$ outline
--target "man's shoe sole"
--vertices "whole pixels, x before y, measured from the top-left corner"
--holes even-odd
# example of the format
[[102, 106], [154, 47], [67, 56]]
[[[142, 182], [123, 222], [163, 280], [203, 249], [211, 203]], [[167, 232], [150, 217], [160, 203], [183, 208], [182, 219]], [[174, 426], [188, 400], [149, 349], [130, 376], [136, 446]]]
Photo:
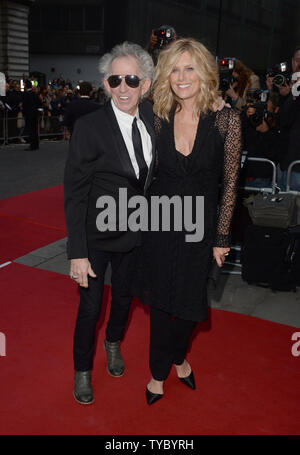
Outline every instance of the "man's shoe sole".
[[124, 371], [123, 373], [119, 375], [115, 375], [111, 374], [107, 366], [106, 369], [108, 373], [111, 377], [115, 377], [116, 378], [121, 377], [124, 375]]
[[73, 396], [76, 402], [78, 402], [80, 404], [85, 405], [89, 405], [94, 403], [94, 398], [93, 400], [89, 402], [85, 402], [79, 401], [76, 397], [74, 392], [73, 391]]
[[[124, 369], [123, 373], [119, 375], [115, 375], [111, 374], [108, 368], [108, 366], [106, 366], [106, 369], [108, 373], [111, 377], [117, 377], [115, 378], [122, 377], [124, 375], [125, 369]], [[104, 350], [107, 356], [106, 348], [105, 347], [105, 343], [104, 346]]]

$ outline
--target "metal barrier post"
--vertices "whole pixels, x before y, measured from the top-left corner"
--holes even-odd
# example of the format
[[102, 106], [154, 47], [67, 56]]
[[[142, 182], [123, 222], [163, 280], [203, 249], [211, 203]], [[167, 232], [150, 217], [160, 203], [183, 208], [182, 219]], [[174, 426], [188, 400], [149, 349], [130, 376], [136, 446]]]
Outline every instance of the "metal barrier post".
[[290, 164], [287, 171], [287, 179], [286, 188], [286, 192], [291, 192], [295, 194], [300, 194], [300, 192], [298, 191], [291, 191], [290, 188], [290, 182], [292, 170], [293, 166], [297, 164], [300, 164], [300, 160], [296, 160], [291, 163]]
[[8, 116], [7, 111], [5, 111], [4, 118], [4, 145], [7, 145], [8, 143]]
[[276, 193], [276, 166], [274, 162], [268, 159], [263, 158], [247, 157], [246, 158], [246, 162], [249, 161], [264, 162], [268, 163], [272, 166], [273, 170], [272, 179], [272, 184], [271, 188], [259, 188], [246, 186], [242, 187], [244, 189], [248, 191], [253, 191], [266, 192], [274, 194]]
[[[248, 161], [269, 163], [272, 167], [273, 171], [272, 172], [272, 181], [271, 188], [262, 188], [246, 186], [240, 187], [240, 189], [253, 192], [254, 191], [275, 194], [277, 188], [276, 183], [276, 166], [274, 162], [268, 159], [263, 158], [247, 157], [245, 150], [242, 156], [242, 167]], [[229, 258], [229, 260], [226, 260], [224, 264], [225, 268], [222, 270], [222, 274], [237, 275], [241, 275], [241, 270], [242, 266], [237, 258], [237, 262], [234, 262], [234, 258], [232, 259]], [[237, 252], [237, 255], [240, 255], [241, 251], [241, 244], [237, 243], [237, 244], [231, 246], [231, 251], [234, 250]], [[236, 267], [238, 270], [231, 270], [230, 268], [226, 270], [226, 266], [232, 267]]]
[[0, 138], [0, 145], [5, 145], [5, 112], [3, 112], [3, 118], [1, 120], [2, 125], [1, 126], [2, 130], [0, 130], [1, 131]]
[[[63, 124], [59, 117], [53, 116], [45, 117], [38, 118], [38, 131], [39, 139], [48, 138], [56, 138], [64, 140], [67, 137], [66, 132], [66, 128]], [[20, 140], [20, 142], [29, 135], [26, 129], [26, 119], [22, 118], [25, 123], [20, 129], [18, 126], [18, 120], [21, 120], [17, 117], [9, 117], [5, 111], [4, 121], [4, 145], [8, 145], [9, 141], [16, 140]], [[26, 134], [24, 136], [24, 129]]]
[[60, 120], [60, 116], [42, 116], [39, 120], [39, 136], [41, 140], [44, 137], [61, 137], [61, 139], [64, 139], [65, 135], [65, 128], [62, 121]]
[[7, 116], [6, 140], [6, 144], [8, 144], [10, 140], [18, 140], [16, 139], [22, 140], [20, 139], [26, 136], [24, 134], [23, 136], [24, 129], [24, 125], [20, 128], [18, 128], [18, 120], [21, 120], [17, 117], [11, 117]]

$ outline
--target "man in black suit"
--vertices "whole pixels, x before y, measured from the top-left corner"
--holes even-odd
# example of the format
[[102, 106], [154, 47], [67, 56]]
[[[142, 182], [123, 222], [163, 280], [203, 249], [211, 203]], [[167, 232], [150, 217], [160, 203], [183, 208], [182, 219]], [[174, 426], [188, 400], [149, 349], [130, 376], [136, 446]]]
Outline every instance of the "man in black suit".
[[[99, 70], [103, 77], [103, 87], [111, 100], [99, 109], [80, 118], [76, 122], [70, 143], [70, 148], [65, 170], [64, 186], [65, 190], [65, 209], [68, 240], [67, 253], [70, 260], [70, 277], [79, 284], [80, 301], [74, 337], [74, 397], [79, 403], [89, 404], [94, 401], [91, 379], [92, 362], [94, 353], [96, 325], [100, 314], [105, 270], [110, 261], [112, 270], [112, 296], [110, 316], [106, 330], [105, 349], [107, 356], [107, 369], [110, 375], [117, 377], [124, 374], [124, 362], [121, 355], [120, 344], [126, 327], [131, 299], [130, 286], [130, 277], [132, 273], [136, 248], [139, 244], [141, 233], [124, 228], [124, 218], [119, 217], [119, 190], [123, 190], [127, 195], [127, 201], [133, 196], [144, 195], [151, 181], [155, 151], [155, 136], [153, 128], [153, 113], [151, 104], [147, 101], [141, 101], [150, 88], [153, 71], [153, 62], [148, 53], [139, 46], [126, 42], [113, 48], [111, 52], [100, 59]], [[99, 201], [99, 197], [109, 197], [115, 201], [116, 211], [113, 223], [118, 229], [99, 229]]]
[[71, 136], [73, 131], [76, 120], [80, 117], [86, 114], [98, 109], [100, 105], [90, 99], [90, 95], [92, 92], [92, 85], [88, 82], [81, 82], [79, 90], [80, 97], [70, 102], [67, 107], [66, 112], [64, 116], [64, 125], [69, 129]]
[[35, 150], [39, 149], [39, 140], [38, 125], [39, 111], [42, 107], [42, 103], [37, 93], [32, 90], [32, 85], [31, 81], [27, 80], [25, 82], [25, 91], [23, 95], [22, 109], [25, 120], [25, 127], [27, 132], [29, 136], [29, 140], [30, 146], [27, 150]]

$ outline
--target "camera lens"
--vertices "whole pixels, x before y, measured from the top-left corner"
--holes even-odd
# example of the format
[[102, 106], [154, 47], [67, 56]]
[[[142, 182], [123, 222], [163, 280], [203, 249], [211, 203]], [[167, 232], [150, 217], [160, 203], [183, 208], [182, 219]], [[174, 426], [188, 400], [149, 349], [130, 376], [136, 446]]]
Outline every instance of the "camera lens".
[[286, 79], [284, 75], [279, 75], [281, 74], [277, 75], [273, 78], [273, 84], [278, 87], [285, 85]]

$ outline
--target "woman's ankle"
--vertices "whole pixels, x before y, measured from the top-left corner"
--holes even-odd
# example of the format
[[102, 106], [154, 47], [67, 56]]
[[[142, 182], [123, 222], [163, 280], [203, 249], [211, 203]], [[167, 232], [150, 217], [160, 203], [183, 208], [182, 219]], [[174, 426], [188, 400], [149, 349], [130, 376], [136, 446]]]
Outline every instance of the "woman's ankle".
[[160, 381], [156, 380], [152, 377], [149, 382], [147, 386], [148, 390], [153, 393], [163, 393], [163, 387], [164, 381]]
[[178, 377], [188, 377], [190, 374], [192, 370], [190, 364], [185, 360], [179, 365], [178, 365], [174, 363], [174, 365], [176, 369]]

